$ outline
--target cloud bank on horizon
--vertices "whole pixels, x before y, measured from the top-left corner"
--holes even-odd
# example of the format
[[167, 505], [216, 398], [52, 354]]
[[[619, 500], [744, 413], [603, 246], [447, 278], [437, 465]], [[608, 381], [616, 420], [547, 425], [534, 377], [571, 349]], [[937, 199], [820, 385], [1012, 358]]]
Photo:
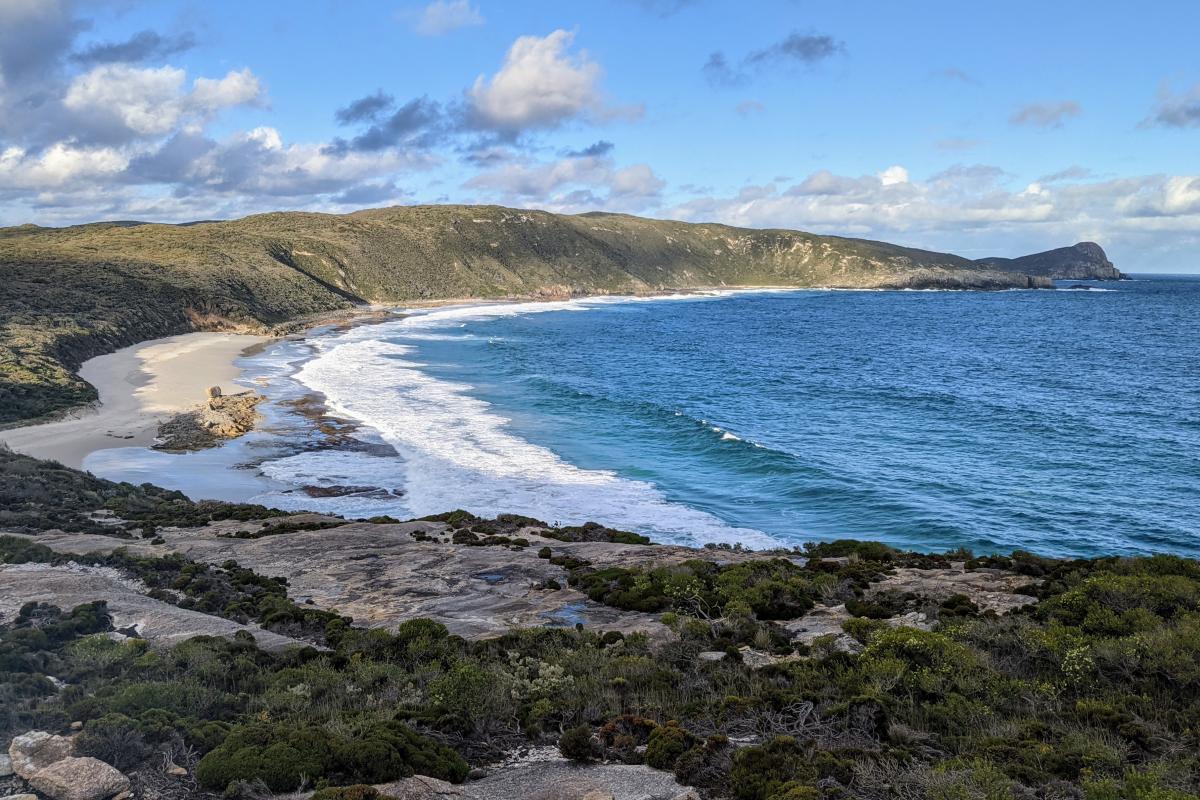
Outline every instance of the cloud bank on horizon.
[[[118, 3], [75, 0], [0, 0], [0, 224], [66, 224], [112, 218], [175, 222], [287, 209], [341, 212], [372, 205], [426, 202], [491, 202], [571, 213], [598, 210], [876, 238], [970, 255], [1015, 255], [1086, 239], [1101, 241], [1124, 270], [1200, 271], [1200, 67], [1186, 56], [1200, 13], [1195, 4], [1152, 0], [1162, 14], [1100, 9], [1070, 0], [1050, 10], [1026, 0], [997, 9], [967, 9], [939, 0], [919, 15], [875, 0], [767, 0], [750, 8], [721, 0], [622, 0], [606, 4], [446, 0], [395, 6], [301, 7], [285, 15], [265, 4]], [[1021, 6], [1040, 9], [1040, 26], [1030, 30]]]

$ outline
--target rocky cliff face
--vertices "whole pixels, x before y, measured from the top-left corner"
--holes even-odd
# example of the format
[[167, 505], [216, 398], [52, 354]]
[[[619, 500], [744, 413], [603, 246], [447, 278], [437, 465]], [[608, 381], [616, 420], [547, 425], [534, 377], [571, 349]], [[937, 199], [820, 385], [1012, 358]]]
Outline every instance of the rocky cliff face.
[[1074, 245], [1012, 259], [996, 257], [981, 259], [975, 263], [985, 267], [1023, 273], [1034, 276], [1040, 276], [1055, 280], [1121, 280], [1126, 278], [1109, 259], [1101, 246], [1093, 242], [1081, 242]]

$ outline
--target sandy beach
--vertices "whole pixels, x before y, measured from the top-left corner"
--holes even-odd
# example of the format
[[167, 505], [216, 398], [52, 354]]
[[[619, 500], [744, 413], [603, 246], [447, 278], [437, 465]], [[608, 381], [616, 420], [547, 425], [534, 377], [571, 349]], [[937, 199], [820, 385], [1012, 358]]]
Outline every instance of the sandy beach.
[[152, 445], [159, 422], [204, 400], [206, 388], [218, 384], [228, 391], [238, 390], [233, 383], [241, 372], [232, 362], [248, 348], [266, 341], [269, 337], [227, 333], [191, 333], [144, 342], [85, 362], [78, 373], [98, 389], [100, 400], [96, 408], [74, 412], [70, 417], [49, 423], [0, 431], [0, 441], [15, 451], [60, 462], [78, 469], [88, 454], [105, 448]]

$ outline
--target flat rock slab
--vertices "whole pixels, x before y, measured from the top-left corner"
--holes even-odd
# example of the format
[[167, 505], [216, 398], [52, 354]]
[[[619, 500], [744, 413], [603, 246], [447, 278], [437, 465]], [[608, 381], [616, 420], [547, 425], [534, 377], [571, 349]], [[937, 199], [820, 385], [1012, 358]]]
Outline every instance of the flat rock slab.
[[[474, 639], [500, 636], [515, 627], [572, 627], [578, 623], [601, 629], [667, 635], [656, 615], [617, 610], [591, 601], [584, 595], [566, 586], [567, 571], [536, 556], [541, 546], [550, 546], [554, 552], [591, 560], [598, 565], [636, 565], [684, 560], [705, 552], [683, 548], [602, 543], [564, 543], [529, 534], [530, 546], [519, 550], [501, 546], [472, 546], [414, 540], [414, 531], [445, 536], [444, 525], [421, 522], [393, 524], [350, 523], [338, 527], [244, 539], [224, 537], [218, 534], [257, 527], [250, 523], [218, 523], [199, 530], [159, 530], [166, 544], [156, 546], [144, 541], [52, 532], [31, 538], [61, 553], [109, 552], [122, 546], [136, 555], [166, 555], [175, 551], [193, 560], [218, 565], [230, 559], [262, 575], [287, 578], [290, 599], [353, 617], [357, 625], [392, 628], [407, 620], [424, 617], [444, 623], [452, 633]], [[558, 590], [540, 590], [534, 586], [552, 579], [564, 586]], [[712, 555], [724, 561], [729, 554]]]
[[471, 800], [509, 800], [514, 797], [529, 800], [584, 800], [588, 795], [616, 800], [672, 800], [685, 792], [687, 788], [678, 784], [671, 773], [639, 765], [610, 764], [596, 765], [579, 765], [562, 760], [506, 768], [482, 779], [464, 785], [465, 797]]
[[[116, 629], [134, 629], [138, 636], [157, 646], [171, 646], [197, 635], [209, 635], [229, 638], [239, 631], [249, 631], [264, 650], [278, 651], [293, 646], [308, 646], [304, 642], [202, 613], [181, 608], [143, 595], [145, 588], [121, 575], [114, 569], [75, 565], [20, 564], [16, 565], [0, 565], [0, 621], [11, 620], [25, 603], [35, 601], [53, 604], [65, 610], [98, 600], [106, 601]], [[93, 536], [88, 538], [110, 543], [117, 540]]]
[[872, 585], [871, 594], [890, 590], [905, 593], [909, 592], [935, 600], [941, 601], [957, 594], [968, 596], [982, 611], [992, 610], [1001, 615], [1024, 606], [1037, 603], [1036, 597], [1017, 593], [1017, 589], [1036, 581], [1032, 578], [1014, 573], [988, 569], [969, 571], [960, 563], [948, 569], [923, 570], [912, 568], [897, 568], [895, 573]]

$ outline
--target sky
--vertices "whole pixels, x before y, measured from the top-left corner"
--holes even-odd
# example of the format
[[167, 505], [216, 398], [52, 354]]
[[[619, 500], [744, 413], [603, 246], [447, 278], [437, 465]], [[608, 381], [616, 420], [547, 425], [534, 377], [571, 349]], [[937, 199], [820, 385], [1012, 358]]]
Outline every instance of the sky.
[[424, 203], [490, 203], [571, 213], [595, 210], [872, 238], [976, 257], [1014, 256], [1088, 240], [1101, 243], [1119, 268], [1135, 272], [1200, 272], [1200, 4], [1192, 0], [951, 2], [947, 0], [556, 0], [436, 0], [432, 2], [0, 0], [0, 225], [58, 225], [117, 219], [171, 222], [231, 218], [272, 210], [350, 211], [364, 207]]

